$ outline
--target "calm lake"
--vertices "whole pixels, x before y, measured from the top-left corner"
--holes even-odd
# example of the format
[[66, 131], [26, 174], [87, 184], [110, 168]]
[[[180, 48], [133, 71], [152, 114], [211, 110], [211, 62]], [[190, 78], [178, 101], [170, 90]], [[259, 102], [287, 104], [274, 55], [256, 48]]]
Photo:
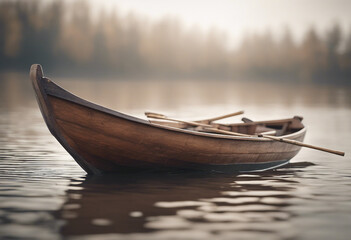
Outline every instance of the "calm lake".
[[[28, 77], [17, 74], [0, 75], [0, 239], [138, 239], [142, 240], [177, 239], [351, 239], [351, 88], [326, 86], [284, 85], [252, 82], [210, 81], [85, 81], [77, 79], [56, 79], [48, 74], [49, 78], [77, 95], [94, 102], [134, 116], [143, 117], [144, 111], [152, 111], [187, 120], [206, 118], [245, 109], [245, 116], [254, 120], [260, 120], [291, 117], [295, 115], [303, 116], [308, 130], [305, 142], [346, 152], [346, 157], [342, 157], [304, 148], [287, 166], [276, 170], [258, 174], [230, 174], [181, 172], [121, 175], [117, 176], [87, 176], [49, 132], [41, 116]], [[241, 115], [228, 120], [237, 122], [241, 121]]]

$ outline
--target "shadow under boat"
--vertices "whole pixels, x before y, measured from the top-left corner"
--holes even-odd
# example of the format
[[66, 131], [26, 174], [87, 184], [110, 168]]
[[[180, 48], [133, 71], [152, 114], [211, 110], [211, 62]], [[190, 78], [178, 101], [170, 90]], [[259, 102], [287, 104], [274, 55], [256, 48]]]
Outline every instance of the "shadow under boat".
[[[116, 234], [143, 233], [149, 233], [159, 229], [155, 221], [167, 216], [167, 219], [182, 219], [188, 222], [189, 226], [196, 223], [211, 224], [211, 219], [208, 219], [208, 214], [212, 213], [235, 212], [239, 218], [246, 219], [251, 213], [261, 217], [265, 220], [276, 221], [280, 220], [274, 214], [283, 213], [289, 217], [290, 213], [285, 209], [289, 204], [289, 199], [294, 198], [294, 190], [299, 183], [294, 176], [297, 168], [287, 168], [280, 170], [257, 174], [243, 175], [217, 174], [207, 174], [200, 172], [174, 171], [169, 173], [159, 172], [139, 174], [95, 176], [88, 176], [82, 180], [71, 180], [66, 196], [67, 200], [59, 211], [55, 213], [57, 218], [64, 220], [65, 224], [60, 231], [65, 236], [80, 236], [111, 233]], [[198, 214], [197, 216], [180, 216], [181, 210], [190, 210]], [[309, 165], [303, 164], [299, 168], [307, 167]]]

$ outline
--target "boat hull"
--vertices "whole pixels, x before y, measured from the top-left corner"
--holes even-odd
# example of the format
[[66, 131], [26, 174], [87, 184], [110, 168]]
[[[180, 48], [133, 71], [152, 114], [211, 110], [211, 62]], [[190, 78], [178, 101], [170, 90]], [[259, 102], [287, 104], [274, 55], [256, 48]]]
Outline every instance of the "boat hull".
[[[31, 71], [31, 77], [41, 111], [48, 127], [51, 132], [61, 144], [73, 157], [83, 169], [90, 173], [100, 174], [110, 172], [120, 172], [140, 170], [185, 169], [193, 169], [226, 172], [239, 172], [262, 171], [284, 165], [297, 154], [301, 147], [293, 145], [261, 138], [227, 136], [218, 134], [204, 133], [152, 124], [147, 121], [110, 110], [86, 101], [71, 94], [58, 86], [50, 80], [43, 77], [40, 65], [33, 65]], [[303, 141], [306, 132], [304, 128], [299, 131], [285, 137], [299, 141]]]

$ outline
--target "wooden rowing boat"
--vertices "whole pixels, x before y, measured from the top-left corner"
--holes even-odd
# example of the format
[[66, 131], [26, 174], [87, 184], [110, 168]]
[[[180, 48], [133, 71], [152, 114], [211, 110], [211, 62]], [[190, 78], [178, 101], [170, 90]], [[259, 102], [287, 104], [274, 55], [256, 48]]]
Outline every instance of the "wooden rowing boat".
[[299, 151], [302, 147], [257, 136], [257, 133], [267, 132], [267, 130], [274, 130], [274, 135], [297, 141], [303, 141], [306, 131], [300, 117], [278, 120], [254, 122], [249, 121], [235, 124], [221, 125], [217, 128], [224, 132], [230, 131], [242, 134], [250, 134], [250, 136], [236, 136], [221, 134], [209, 130], [196, 131], [193, 126], [188, 126], [175, 123], [155, 121], [148, 121], [105, 108], [82, 99], [66, 91], [44, 76], [40, 65], [35, 64], [31, 67], [30, 76], [42, 115], [51, 133], [84, 170], [90, 174], [98, 174], [112, 172], [124, 172], [138, 170], [190, 169], [207, 170], [223, 172], [242, 172], [261, 171], [275, 168], [288, 163]]

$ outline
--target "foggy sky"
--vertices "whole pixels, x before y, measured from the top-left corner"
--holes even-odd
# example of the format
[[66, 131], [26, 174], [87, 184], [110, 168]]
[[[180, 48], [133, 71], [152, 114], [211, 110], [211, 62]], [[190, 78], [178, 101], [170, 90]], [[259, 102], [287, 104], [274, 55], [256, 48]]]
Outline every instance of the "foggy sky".
[[251, 32], [262, 32], [268, 29], [277, 37], [281, 35], [287, 26], [289, 26], [296, 40], [300, 40], [309, 27], [314, 26], [319, 33], [323, 34], [333, 23], [338, 22], [345, 33], [351, 30], [351, 0], [246, 0], [181, 0], [174, 1], [170, 0], [109, 0], [99, 1], [91, 0], [96, 6], [101, 4], [109, 9], [117, 7], [122, 14], [126, 14], [131, 12], [143, 15], [150, 19], [158, 19], [168, 16], [179, 18], [188, 28], [194, 25], [205, 30], [214, 27], [227, 33], [230, 37], [234, 45], [240, 41], [242, 36]]

